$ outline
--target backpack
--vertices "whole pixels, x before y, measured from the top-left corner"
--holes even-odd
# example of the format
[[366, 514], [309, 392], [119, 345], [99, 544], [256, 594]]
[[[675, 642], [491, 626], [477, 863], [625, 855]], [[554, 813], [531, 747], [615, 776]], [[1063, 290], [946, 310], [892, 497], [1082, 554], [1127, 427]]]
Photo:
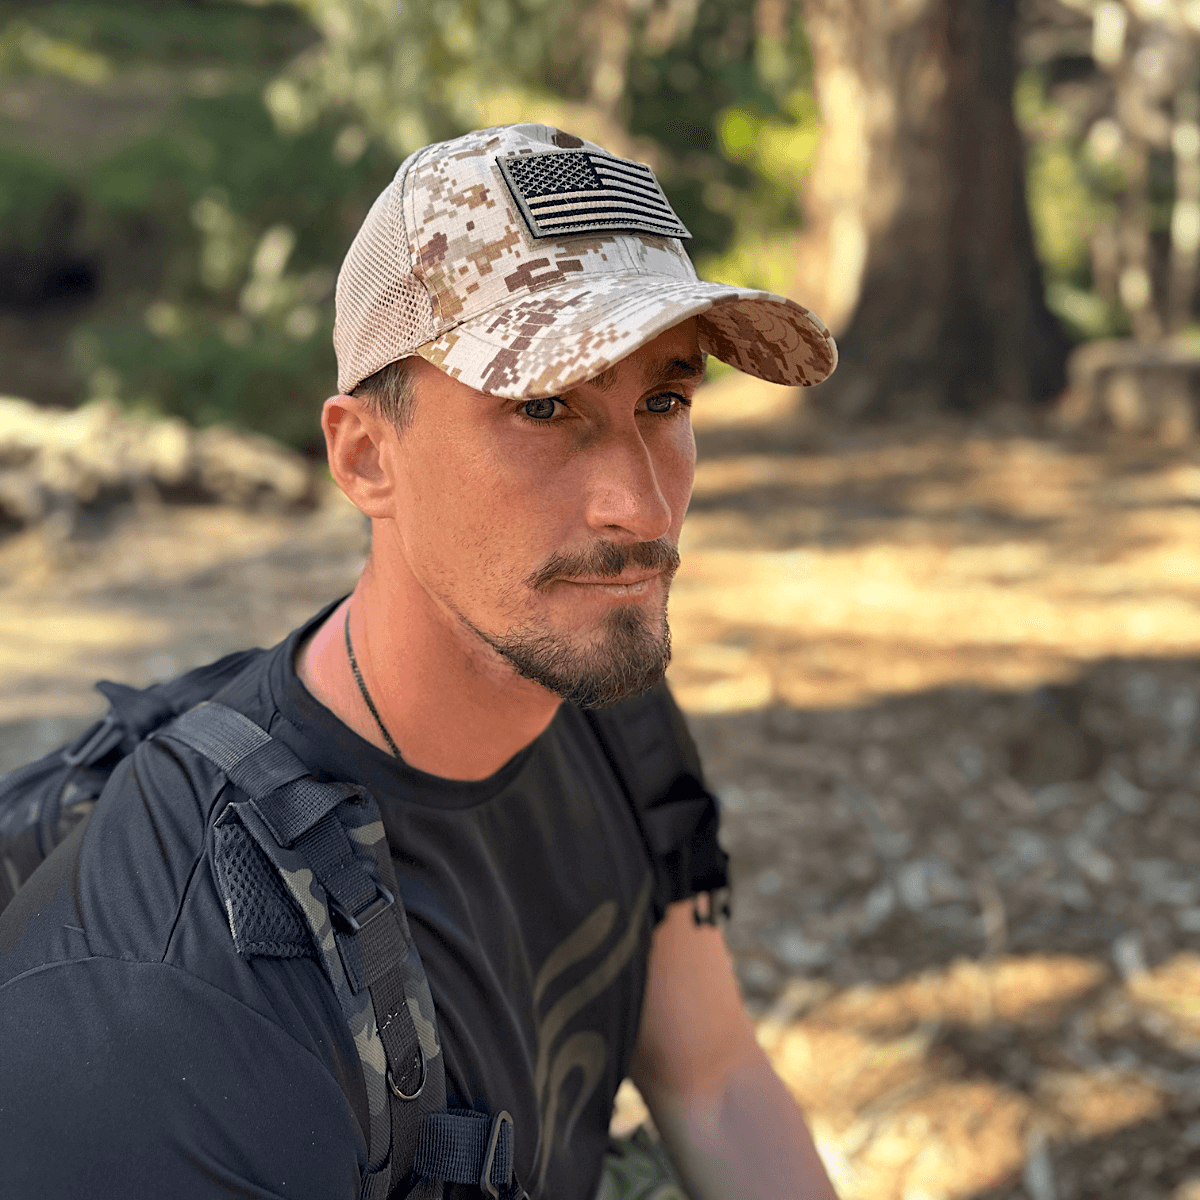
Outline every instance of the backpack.
[[[217, 766], [235, 790], [213, 827], [212, 863], [238, 953], [283, 956], [316, 952], [359, 1051], [368, 1100], [368, 1169], [362, 1180], [361, 1200], [382, 1200], [392, 1194], [422, 1200], [441, 1196], [444, 1182], [473, 1184], [494, 1200], [529, 1200], [513, 1173], [515, 1141], [511, 1114], [446, 1108], [444, 1068], [430, 988], [409, 928], [377, 804], [367, 790], [351, 782], [319, 782], [293, 753], [237, 709], [236, 698], [265, 650], [240, 651], [167, 682], [140, 689], [102, 680], [96, 686], [109, 701], [109, 711], [73, 742], [0, 780], [0, 912], [44, 859], [88, 818], [117, 764], [147, 738], [179, 741]], [[662, 738], [660, 722], [644, 720], [653, 692], [639, 704], [585, 713], [623, 790], [651, 856], [668, 844], [680, 810], [707, 804], [715, 821], [713, 799], [681, 756], [679, 735]], [[725, 886], [725, 856], [699, 867], [699, 887], [711, 891], [707, 917], [696, 908], [696, 921], [714, 920], [711, 893]]]

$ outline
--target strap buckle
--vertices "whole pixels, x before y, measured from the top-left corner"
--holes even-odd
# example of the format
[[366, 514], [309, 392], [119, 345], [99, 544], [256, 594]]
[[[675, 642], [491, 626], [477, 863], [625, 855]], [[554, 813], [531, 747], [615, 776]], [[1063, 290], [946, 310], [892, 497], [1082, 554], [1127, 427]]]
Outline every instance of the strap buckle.
[[[109, 710], [91, 734], [81, 736], [80, 740], [62, 752], [62, 761], [69, 766], [76, 766], [88, 762], [90, 758], [106, 741], [119, 723], [113, 712]], [[117, 741], [105, 747], [104, 754], [120, 741], [119, 736]], [[101, 753], [97, 758], [104, 757]]]
[[379, 894], [362, 910], [357, 915], [350, 912], [331, 895], [328, 896], [331, 912], [335, 915], [346, 925], [351, 932], [357, 934], [395, 903], [395, 896], [380, 883], [378, 886]]
[[[502, 1194], [499, 1188], [491, 1180], [492, 1169], [498, 1148], [503, 1127], [506, 1123], [509, 1131], [509, 1146], [513, 1148], [513, 1117], [505, 1110], [501, 1110], [494, 1118], [484, 1159], [482, 1171], [478, 1185], [485, 1195], [495, 1200], [499, 1200]], [[510, 1148], [510, 1162], [513, 1153]], [[508, 1186], [508, 1181], [505, 1182], [505, 1191]]]
[[[710, 925], [718, 926], [718, 918], [730, 919], [729, 888], [720, 888], [698, 893], [693, 896], [693, 919], [696, 926]], [[700, 896], [706, 897], [707, 903], [702, 909], [700, 902]]]

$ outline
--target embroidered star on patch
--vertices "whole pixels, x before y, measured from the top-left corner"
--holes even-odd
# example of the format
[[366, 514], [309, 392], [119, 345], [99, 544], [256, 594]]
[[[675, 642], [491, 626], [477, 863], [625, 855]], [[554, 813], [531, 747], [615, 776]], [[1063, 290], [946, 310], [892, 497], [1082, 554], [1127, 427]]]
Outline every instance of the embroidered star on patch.
[[667, 237], [691, 238], [691, 234], [673, 211], [651, 169], [641, 164], [587, 151], [568, 151], [498, 157], [497, 164], [534, 238], [545, 238], [589, 233], [642, 232]]

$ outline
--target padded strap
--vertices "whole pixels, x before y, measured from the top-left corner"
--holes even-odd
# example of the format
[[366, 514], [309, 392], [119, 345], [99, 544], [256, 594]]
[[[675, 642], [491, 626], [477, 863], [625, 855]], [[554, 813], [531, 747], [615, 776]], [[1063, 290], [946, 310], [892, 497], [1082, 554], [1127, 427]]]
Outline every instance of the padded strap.
[[[308, 921], [317, 948], [359, 1049], [371, 1107], [369, 1169], [363, 1181], [362, 1196], [384, 1196], [410, 1173], [422, 1121], [429, 1109], [444, 1107], [444, 1070], [425, 978], [412, 940], [374, 800], [352, 785], [318, 783], [288, 747], [275, 740], [243, 714], [213, 701], [188, 711], [161, 734], [180, 741], [213, 762], [247, 798], [248, 803], [232, 803], [221, 819], [238, 818], [272, 863]], [[413, 1010], [425, 998], [428, 1052], [422, 1044]]]

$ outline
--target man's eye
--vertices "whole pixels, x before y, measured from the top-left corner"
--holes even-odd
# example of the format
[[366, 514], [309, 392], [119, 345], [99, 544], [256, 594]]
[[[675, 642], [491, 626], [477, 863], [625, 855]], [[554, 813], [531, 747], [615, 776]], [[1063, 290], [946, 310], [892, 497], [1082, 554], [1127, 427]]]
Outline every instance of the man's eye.
[[560, 403], [556, 397], [547, 397], [525, 401], [518, 410], [523, 417], [536, 422], [545, 422], [553, 417], [556, 404]]
[[678, 393], [664, 393], [650, 397], [646, 402], [648, 411], [661, 414], [672, 412], [673, 405], [678, 404], [680, 409], [690, 407], [691, 401]]

